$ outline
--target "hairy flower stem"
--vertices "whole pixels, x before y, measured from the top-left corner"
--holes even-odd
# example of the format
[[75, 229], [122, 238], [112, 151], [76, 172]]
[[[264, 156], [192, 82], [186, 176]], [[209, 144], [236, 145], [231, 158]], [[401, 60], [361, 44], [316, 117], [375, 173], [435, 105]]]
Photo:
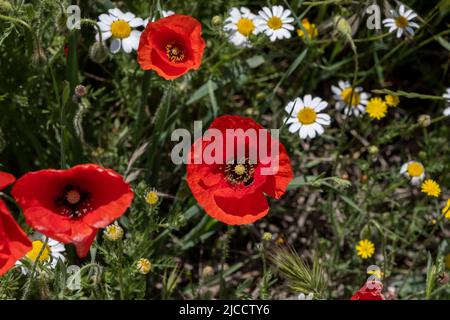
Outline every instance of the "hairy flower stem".
[[43, 245], [38, 254], [33, 264], [31, 272], [29, 277], [25, 286], [24, 292], [21, 299], [26, 300], [29, 294], [31, 289], [31, 285], [34, 278], [37, 267], [41, 257], [44, 251], [47, 246], [49, 238], [47, 237], [46, 236]]

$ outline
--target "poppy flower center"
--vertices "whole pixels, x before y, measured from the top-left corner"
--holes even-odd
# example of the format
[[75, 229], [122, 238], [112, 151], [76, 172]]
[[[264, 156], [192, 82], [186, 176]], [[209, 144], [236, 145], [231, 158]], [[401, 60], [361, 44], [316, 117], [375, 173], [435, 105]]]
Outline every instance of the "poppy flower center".
[[178, 44], [180, 43], [170, 43], [166, 45], [166, 53], [169, 60], [173, 62], [180, 62], [184, 61], [185, 57], [185, 51], [182, 45]]
[[72, 185], [67, 185], [63, 190], [61, 194], [55, 199], [55, 204], [60, 210], [60, 214], [67, 216], [72, 219], [76, 219], [80, 218], [85, 214], [92, 209], [90, 203], [91, 198], [90, 193], [83, 191], [77, 187]]
[[[355, 107], [359, 105], [360, 101], [360, 96], [356, 91], [355, 93], [351, 87], [347, 87], [349, 88], [346, 88], [342, 91], [341, 96], [342, 100], [349, 106]], [[351, 102], [350, 100], [351, 98]]]
[[305, 107], [298, 112], [297, 117], [300, 123], [304, 125], [306, 125], [314, 123], [316, 121], [317, 115], [313, 108], [309, 107]]
[[227, 164], [224, 169], [224, 173], [227, 181], [232, 185], [243, 184], [247, 186], [253, 183], [253, 179], [255, 168], [255, 164], [250, 164], [247, 158], [244, 162], [234, 163]]
[[[27, 253], [26, 257], [32, 261], [35, 262], [44, 245], [44, 243], [40, 240], [36, 240], [32, 242], [32, 250]], [[47, 244], [45, 248], [44, 248], [40, 257], [39, 256], [39, 261], [46, 261], [50, 259], [50, 248], [48, 244]]]
[[255, 28], [254, 24], [252, 20], [247, 18], [243, 18], [239, 20], [237, 24], [237, 28], [238, 32], [247, 37], [252, 33]]
[[123, 20], [117, 20], [112, 23], [111, 28], [112, 37], [120, 39], [128, 38], [130, 35], [132, 30], [130, 24], [127, 22]]
[[282, 26], [282, 20], [278, 17], [274, 16], [270, 18], [267, 23], [268, 27], [274, 30], [277, 30], [281, 28]]
[[395, 23], [398, 28], [406, 28], [408, 25], [409, 24], [407, 19], [405, 17], [401, 16], [400, 16], [396, 18], [395, 19]]

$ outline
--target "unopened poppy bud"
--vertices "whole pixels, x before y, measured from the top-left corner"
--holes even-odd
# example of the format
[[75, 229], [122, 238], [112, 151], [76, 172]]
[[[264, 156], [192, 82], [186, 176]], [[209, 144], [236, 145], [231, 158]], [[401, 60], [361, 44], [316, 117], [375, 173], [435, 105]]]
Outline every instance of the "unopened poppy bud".
[[45, 50], [40, 46], [37, 46], [34, 51], [31, 59], [32, 65], [37, 69], [43, 69], [46, 65], [48, 60], [47, 59], [47, 55], [45, 54]]
[[105, 62], [108, 57], [108, 50], [104, 43], [96, 41], [93, 45], [92, 44], [89, 50], [89, 56], [91, 60], [99, 64]]
[[223, 20], [221, 16], [217, 15], [213, 17], [211, 21], [212, 25], [217, 26], [223, 25], [222, 24]]
[[13, 8], [12, 7], [11, 3], [9, 1], [1, 0], [0, 1], [0, 12], [7, 13], [11, 12]]
[[346, 19], [341, 16], [337, 16], [333, 18], [333, 19], [336, 29], [342, 34], [351, 36], [352, 31], [351, 27], [349, 23]]
[[418, 124], [423, 127], [428, 127], [431, 123], [431, 117], [428, 115], [420, 115], [418, 118]]

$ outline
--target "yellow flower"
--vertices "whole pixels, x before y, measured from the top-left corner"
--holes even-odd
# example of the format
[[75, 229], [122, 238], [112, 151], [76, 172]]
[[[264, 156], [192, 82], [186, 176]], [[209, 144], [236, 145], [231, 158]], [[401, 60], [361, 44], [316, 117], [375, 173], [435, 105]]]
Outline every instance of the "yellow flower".
[[[318, 35], [318, 30], [315, 24], [311, 24], [307, 18], [304, 18], [302, 21], [302, 25], [308, 34], [309, 38], [313, 39], [317, 37]], [[304, 38], [305, 36], [305, 35], [302, 29], [300, 28], [296, 30], [299, 37]]]
[[450, 254], [447, 254], [444, 261], [445, 261], [445, 267], [448, 269], [450, 269]]
[[387, 104], [382, 99], [377, 97], [378, 98], [374, 98], [370, 99], [366, 107], [366, 111], [372, 119], [373, 118], [379, 120], [385, 117], [387, 113], [387, 108], [388, 110]]
[[124, 234], [124, 230], [116, 223], [110, 225], [106, 227], [106, 228], [104, 231], [104, 237], [108, 240], [113, 241], [117, 241], [122, 239]]
[[398, 96], [390, 95], [386, 95], [385, 97], [385, 101], [388, 106], [391, 107], [397, 107], [400, 101], [399, 97]]
[[147, 203], [148, 204], [152, 206], [156, 205], [159, 201], [159, 196], [156, 190], [154, 189], [150, 190], [152, 191], [147, 192], [146, 197], [145, 195], [145, 200]]
[[272, 240], [272, 234], [269, 232], [265, 232], [262, 237], [264, 241], [268, 241]]
[[441, 191], [440, 187], [435, 181], [431, 179], [428, 179], [423, 182], [421, 187], [421, 191], [429, 196], [437, 197], [440, 195]]
[[442, 208], [442, 213], [446, 219], [450, 219], [450, 198], [449, 200], [448, 198], [447, 203], [443, 209]]
[[357, 252], [357, 255], [361, 257], [362, 259], [366, 259], [371, 258], [375, 251], [375, 248], [374, 243], [367, 239], [365, 239], [360, 241], [359, 240], [358, 246], [357, 244], [355, 248]]
[[136, 268], [137, 271], [142, 274], [147, 274], [151, 271], [152, 265], [152, 264], [149, 260], [145, 258], [142, 258], [138, 260]]

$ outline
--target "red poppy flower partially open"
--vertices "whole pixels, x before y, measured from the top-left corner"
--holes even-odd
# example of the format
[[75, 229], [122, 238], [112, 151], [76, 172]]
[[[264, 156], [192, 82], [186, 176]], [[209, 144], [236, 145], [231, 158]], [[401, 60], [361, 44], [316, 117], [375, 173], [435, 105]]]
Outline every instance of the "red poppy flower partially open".
[[[32, 248], [32, 243], [24, 232], [16, 222], [3, 201], [0, 199], [0, 276], [6, 273], [15, 263], [29, 252]], [[14, 176], [0, 171], [0, 190], [1, 190], [14, 182], [15, 180]]]
[[383, 286], [380, 282], [373, 281], [369, 281], [367, 282], [366, 282], [362, 288], [361, 288], [356, 292], [354, 294], [351, 299], [352, 300], [385, 300], [385, 296], [381, 293]]
[[[214, 135], [205, 134], [203, 138], [195, 142], [191, 148], [188, 158], [190, 162], [187, 166], [187, 182], [194, 196], [199, 203], [210, 216], [227, 224], [233, 225], [250, 224], [264, 216], [270, 211], [265, 195], [278, 199], [282, 196], [293, 177], [290, 161], [284, 146], [267, 131], [252, 119], [239, 116], [223, 116], [218, 118], [213, 122], [207, 132]], [[222, 137], [222, 148], [217, 148], [214, 152], [216, 137], [219, 132]], [[209, 154], [213, 155], [215, 161], [206, 158]], [[231, 130], [236, 134], [230, 136]], [[261, 152], [264, 148], [268, 152]], [[253, 136], [251, 132], [257, 132]]]
[[183, 75], [192, 69], [198, 69], [200, 66], [205, 46], [205, 42], [201, 36], [202, 28], [201, 24], [193, 17], [185, 15], [177, 14], [149, 23], [141, 36], [138, 51], [138, 61], [142, 69], [147, 70], [154, 70], [162, 77], [167, 80], [172, 80]]
[[28, 173], [18, 180], [11, 193], [22, 208], [28, 224], [35, 229], [51, 238], [64, 243], [73, 243], [76, 247], [77, 253], [80, 258], [86, 256], [99, 228], [104, 228], [123, 214], [131, 204], [134, 195], [129, 186], [117, 172], [93, 164], [77, 165], [69, 170], [44, 170]]

